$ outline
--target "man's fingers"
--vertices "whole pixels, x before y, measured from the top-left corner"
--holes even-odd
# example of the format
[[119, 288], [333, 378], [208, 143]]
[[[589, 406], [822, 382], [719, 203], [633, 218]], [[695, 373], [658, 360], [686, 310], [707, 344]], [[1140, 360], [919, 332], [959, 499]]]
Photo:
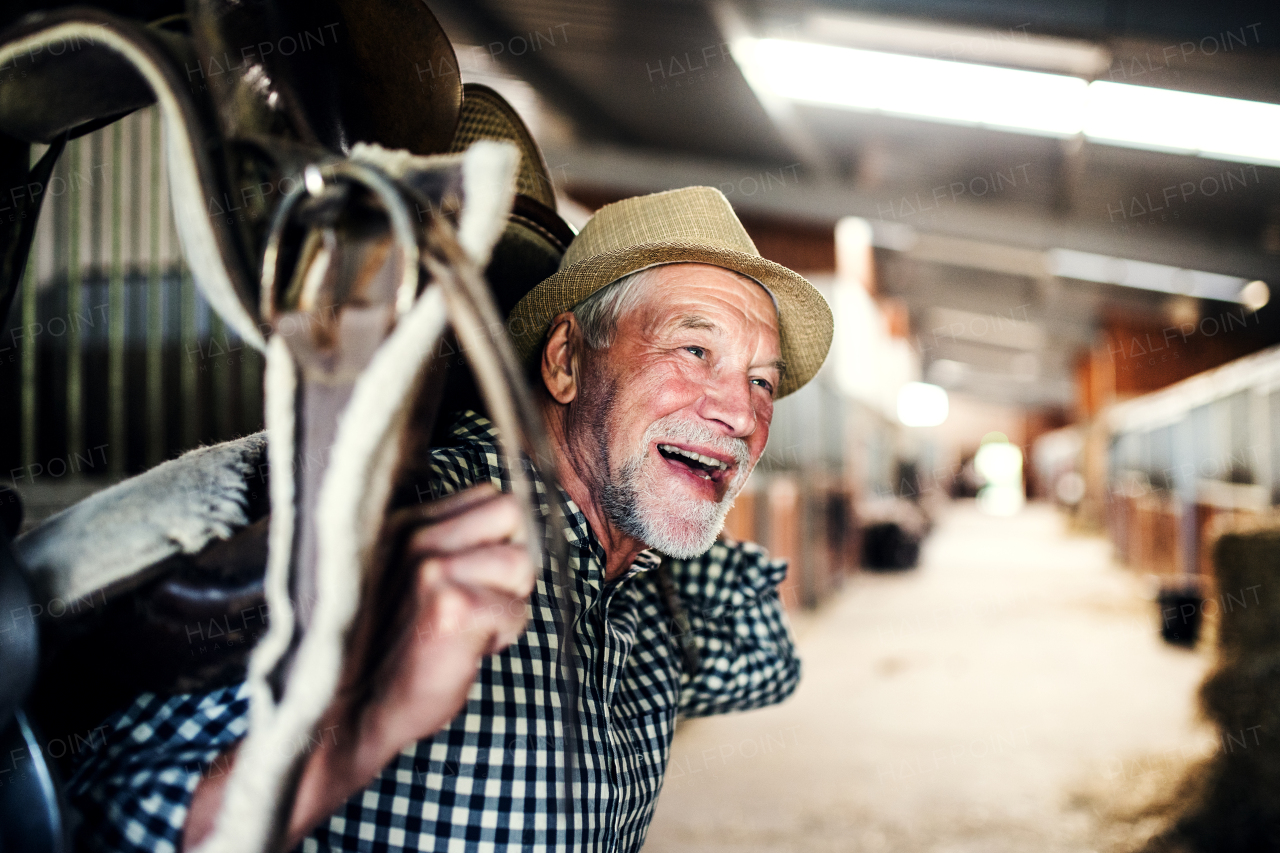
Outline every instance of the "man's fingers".
[[471, 654], [479, 656], [494, 653], [517, 639], [523, 634], [527, 620], [527, 608], [525, 598], [451, 584], [447, 584], [433, 592], [430, 605], [419, 620], [417, 632], [419, 640], [425, 642], [446, 642], [452, 645], [460, 641], [472, 648]]
[[502, 494], [492, 483], [483, 482], [463, 490], [426, 503], [414, 508], [423, 521], [431, 523], [441, 522], [500, 496]]
[[482, 500], [472, 500], [465, 504], [465, 509], [435, 523], [429, 523], [414, 534], [409, 544], [409, 556], [419, 556], [468, 550], [480, 545], [511, 541], [523, 541], [524, 528], [521, 510], [515, 496], [495, 493]]
[[510, 544], [489, 544], [456, 554], [436, 555], [421, 562], [422, 583], [429, 587], [444, 583], [454, 583], [479, 591], [486, 591], [514, 598], [525, 599], [533, 589], [536, 579], [536, 572], [525, 546]]
[[489, 544], [460, 553], [433, 556], [419, 563], [421, 592], [425, 606], [419, 621], [419, 637], [439, 639], [469, 635], [479, 644], [474, 649], [477, 655], [494, 653], [518, 639], [524, 631], [527, 617], [527, 600], [536, 582], [536, 571], [527, 550], [523, 546], [511, 544]]

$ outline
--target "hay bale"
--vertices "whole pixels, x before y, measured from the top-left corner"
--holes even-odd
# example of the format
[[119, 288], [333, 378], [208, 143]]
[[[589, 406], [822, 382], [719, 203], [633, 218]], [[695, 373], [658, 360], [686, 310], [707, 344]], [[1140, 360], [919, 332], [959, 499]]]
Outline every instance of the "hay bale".
[[1203, 713], [1219, 732], [1220, 744], [1214, 755], [1188, 773], [1177, 794], [1178, 809], [1170, 827], [1149, 841], [1145, 853], [1251, 853], [1280, 850], [1280, 527], [1224, 533], [1213, 547], [1217, 592], [1215, 598], [1219, 621], [1216, 664], [1202, 686], [1200, 696]]

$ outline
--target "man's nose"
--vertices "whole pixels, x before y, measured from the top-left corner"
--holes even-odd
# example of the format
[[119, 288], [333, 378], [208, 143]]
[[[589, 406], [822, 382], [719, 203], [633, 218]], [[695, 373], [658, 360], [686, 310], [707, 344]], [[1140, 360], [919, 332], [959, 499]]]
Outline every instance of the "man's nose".
[[739, 438], [745, 438], [755, 431], [757, 420], [752, 398], [750, 380], [743, 375], [717, 377], [707, 385], [699, 412], [705, 419], [718, 422], [727, 428], [727, 434]]

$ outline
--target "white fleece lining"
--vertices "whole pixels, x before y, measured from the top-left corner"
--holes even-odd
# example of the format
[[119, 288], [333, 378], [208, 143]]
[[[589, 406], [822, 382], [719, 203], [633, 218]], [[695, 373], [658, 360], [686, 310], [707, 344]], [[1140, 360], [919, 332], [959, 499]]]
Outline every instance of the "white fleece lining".
[[457, 233], [459, 243], [481, 270], [487, 265], [492, 250], [503, 234], [515, 195], [516, 176], [520, 160], [519, 150], [510, 142], [494, 140], [477, 140], [462, 154], [424, 156], [411, 154], [407, 151], [386, 149], [376, 144], [355, 143], [350, 159], [378, 167], [396, 179], [415, 169], [433, 169], [461, 159], [464, 200]]
[[11, 66], [21, 54], [33, 55], [46, 44], [58, 40], [104, 46], [123, 56], [144, 79], [155, 95], [164, 122], [172, 204], [183, 253], [194, 278], [210, 303], [227, 321], [241, 338], [257, 349], [265, 351], [265, 340], [238, 297], [219, 252], [207, 211], [201, 206], [205, 195], [192, 152], [193, 141], [187, 131], [176, 98], [159, 67], [147, 55], [119, 33], [102, 24], [71, 21], [58, 24], [3, 46], [0, 50], [0, 67]]
[[[402, 319], [356, 383], [351, 399], [341, 417], [317, 504], [319, 551], [317, 563], [317, 597], [310, 627], [299, 645], [285, 693], [279, 705], [273, 703], [255, 654], [251, 703], [270, 709], [252, 715], [250, 732], [239, 752], [224, 794], [224, 802], [214, 834], [199, 848], [199, 853], [241, 853], [263, 849], [275, 810], [265, 806], [279, 802], [295, 750], [304, 745], [316, 722], [331, 701], [340, 675], [344, 639], [358, 606], [362, 572], [378, 525], [366, 523], [383, 511], [389, 477], [388, 440], [391, 429], [401, 423], [421, 366], [434, 349], [447, 321], [440, 287], [432, 285]], [[271, 562], [275, 566], [279, 552], [273, 536]], [[283, 472], [273, 467], [273, 481]]]
[[103, 592], [126, 589], [139, 582], [147, 570], [176, 553], [196, 553], [215, 539], [226, 539], [249, 522], [246, 513], [248, 486], [266, 449], [265, 436], [255, 435], [217, 445], [195, 449], [99, 492], [54, 515], [18, 538], [13, 545], [32, 585], [34, 600], [71, 602]]
[[271, 474], [269, 483], [272, 512], [269, 525], [268, 562], [264, 591], [270, 615], [268, 632], [255, 648], [250, 659], [248, 678], [251, 691], [251, 730], [269, 725], [274, 699], [266, 680], [290, 646], [295, 624], [295, 615], [289, 592], [290, 559], [294, 534], [296, 394], [297, 375], [291, 354], [283, 338], [274, 336], [269, 343], [265, 375], [265, 413], [268, 432], [268, 461]]
[[264, 409], [268, 435], [268, 455], [272, 512], [269, 527], [268, 564], [263, 588], [270, 615], [269, 629], [250, 655], [247, 679], [250, 696], [250, 727], [227, 784], [215, 828], [197, 851], [261, 851], [265, 846], [273, 812], [268, 805], [279, 801], [284, 771], [276, 768], [281, 762], [268, 747], [276, 733], [277, 708], [267, 679], [291, 644], [294, 627], [294, 613], [289, 594], [289, 579], [294, 520], [294, 441], [297, 374], [287, 346], [282, 337], [273, 337], [268, 346], [265, 376], [266, 399]]
[[[287, 346], [277, 337], [270, 342], [266, 387], [273, 512], [266, 592], [273, 619], [268, 632], [249, 662], [251, 729], [237, 755], [213, 834], [198, 848], [198, 853], [240, 853], [263, 850], [297, 748], [303, 745], [332, 699], [341, 673], [344, 642], [360, 603], [361, 583], [384, 513], [402, 433], [421, 369], [435, 348], [448, 320], [442, 286], [429, 286], [382, 344], [357, 382], [339, 422], [317, 502], [317, 596], [309, 628], [299, 644], [283, 697], [276, 703], [266, 677], [276, 668], [293, 637], [293, 613], [287, 597], [293, 529], [296, 374]], [[476, 143], [463, 156], [464, 205], [459, 231], [470, 235], [463, 249], [482, 267], [505, 226], [512, 201], [518, 151], [508, 143]]]
[[507, 224], [507, 218], [514, 202], [516, 174], [520, 160], [519, 150], [511, 143], [489, 140], [479, 140], [471, 145], [464, 154], [463, 169], [464, 204], [457, 232], [458, 242], [482, 270], [487, 264], [491, 251], [501, 237]]

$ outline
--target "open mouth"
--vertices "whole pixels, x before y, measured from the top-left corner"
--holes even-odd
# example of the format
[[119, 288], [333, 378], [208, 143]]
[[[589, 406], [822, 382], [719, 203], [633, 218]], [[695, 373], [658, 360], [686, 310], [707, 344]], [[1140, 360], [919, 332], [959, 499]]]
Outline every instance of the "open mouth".
[[670, 444], [657, 444], [657, 451], [667, 460], [683, 465], [696, 475], [708, 481], [721, 481], [729, 469], [729, 464], [721, 460]]

